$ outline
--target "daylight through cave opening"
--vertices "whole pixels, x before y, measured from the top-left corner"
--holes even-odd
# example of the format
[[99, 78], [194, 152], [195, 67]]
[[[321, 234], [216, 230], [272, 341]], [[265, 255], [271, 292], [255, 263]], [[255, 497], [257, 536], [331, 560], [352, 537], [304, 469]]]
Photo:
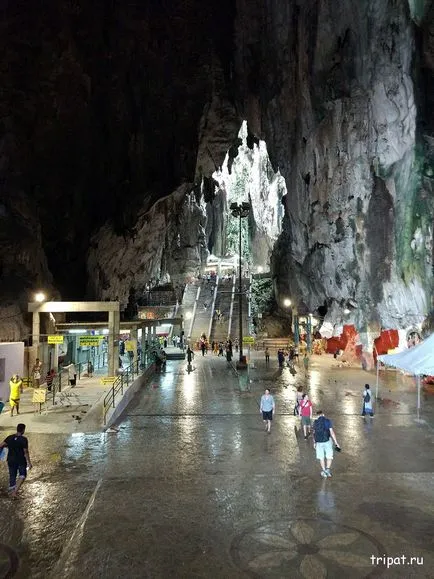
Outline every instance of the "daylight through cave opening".
[[242, 220], [242, 249], [243, 259], [252, 272], [268, 272], [270, 268], [270, 257], [274, 244], [280, 234], [284, 210], [281, 200], [286, 193], [286, 183], [279, 171], [275, 172], [270, 162], [265, 141], [254, 142], [249, 137], [247, 122], [243, 121], [238, 135], [239, 143], [235, 158], [230, 155], [232, 150], [227, 153], [222, 166], [212, 176], [217, 185], [213, 202], [207, 204], [208, 249], [213, 256], [221, 258], [233, 257], [238, 254], [238, 220], [230, 214], [230, 203], [250, 202], [251, 212], [248, 220]]

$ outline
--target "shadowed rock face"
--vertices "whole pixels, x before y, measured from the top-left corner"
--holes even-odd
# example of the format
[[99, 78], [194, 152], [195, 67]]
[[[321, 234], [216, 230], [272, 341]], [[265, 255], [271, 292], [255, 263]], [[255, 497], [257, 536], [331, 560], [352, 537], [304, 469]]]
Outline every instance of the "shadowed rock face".
[[432, 236], [432, 204], [421, 185], [420, 151], [416, 150], [416, 108], [414, 96], [413, 65], [415, 28], [406, 2], [341, 2], [265, 3], [241, 1], [237, 31], [241, 37], [246, 19], [253, 23], [250, 36], [237, 55], [249, 126], [266, 141], [271, 155], [285, 177], [288, 191], [283, 233], [273, 252], [278, 295], [291, 294], [302, 308], [312, 311], [326, 303], [332, 321], [338, 321], [349, 299], [356, 306], [349, 320], [368, 331], [371, 323], [391, 327], [411, 324], [418, 314], [420, 322], [428, 306], [427, 299], [431, 277], [430, 251], [410, 249], [416, 229], [420, 227], [421, 245], [430, 246]]
[[[7, 198], [7, 216], [20, 226], [26, 220], [16, 208], [15, 191], [32, 212], [34, 237], [23, 249], [33, 269], [21, 288], [50, 282], [50, 270], [64, 298], [84, 298], [86, 286], [92, 297], [127, 299], [131, 289], [139, 293], [150, 277], [181, 276], [201, 266], [210, 240], [206, 214], [220, 227], [216, 210], [206, 210], [203, 201], [213, 196], [212, 181], [199, 188], [202, 177], [209, 179], [236, 141], [242, 119], [246, 117], [251, 132], [265, 140], [272, 162], [286, 180], [285, 215], [272, 262], [278, 297], [290, 295], [311, 312], [326, 302], [330, 321], [339, 322], [348, 300], [355, 306], [349, 319], [364, 331], [380, 326], [412, 325], [430, 306], [432, 246], [433, 120], [433, 2], [425, 2], [425, 10], [416, 11], [417, 3], [370, 0], [341, 2], [238, 0], [236, 15], [231, 0], [173, 0], [162, 2], [124, 3], [46, 2], [44, 11], [21, 1], [5, 4], [0, 30], [0, 48], [6, 57], [0, 70], [2, 135], [0, 154], [1, 202]], [[23, 251], [6, 228], [2, 231], [1, 286], [11, 289], [23, 271], [19, 258]], [[16, 302], [15, 291], [5, 292], [5, 303]]]

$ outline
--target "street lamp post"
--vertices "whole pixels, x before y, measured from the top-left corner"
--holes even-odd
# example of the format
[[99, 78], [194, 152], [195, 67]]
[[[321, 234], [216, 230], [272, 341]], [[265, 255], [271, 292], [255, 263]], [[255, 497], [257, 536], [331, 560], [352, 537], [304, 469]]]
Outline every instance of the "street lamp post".
[[243, 346], [243, 334], [242, 323], [243, 319], [242, 308], [242, 267], [241, 263], [242, 255], [242, 219], [248, 217], [250, 210], [250, 204], [246, 202], [239, 204], [235, 202], [230, 204], [230, 209], [233, 216], [239, 218], [239, 296], [238, 294], [239, 300], [239, 361], [240, 365], [244, 365]]

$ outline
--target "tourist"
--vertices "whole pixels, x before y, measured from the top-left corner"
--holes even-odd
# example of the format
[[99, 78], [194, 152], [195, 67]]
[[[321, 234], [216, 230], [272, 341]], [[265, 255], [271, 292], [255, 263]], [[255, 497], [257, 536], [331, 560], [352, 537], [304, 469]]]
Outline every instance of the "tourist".
[[0, 445], [0, 449], [7, 448], [8, 452], [7, 460], [9, 472], [9, 489], [12, 499], [16, 497], [19, 490], [27, 475], [27, 469], [31, 469], [32, 465], [30, 459], [28, 447], [28, 439], [24, 436], [25, 428], [25, 424], [17, 424], [17, 433], [7, 437]]
[[305, 371], [305, 375], [309, 374], [308, 373], [309, 365], [309, 358], [307, 353], [306, 351], [303, 359], [303, 363]]
[[223, 356], [224, 354], [223, 346], [223, 342], [221, 342], [220, 341], [219, 346], [218, 356]]
[[284, 360], [284, 353], [280, 348], [277, 353], [278, 362], [279, 368], [283, 368]]
[[14, 413], [14, 409], [16, 409], [16, 414], [19, 415], [20, 396], [23, 391], [23, 384], [21, 379], [18, 374], [14, 374], [9, 383], [10, 390], [9, 401], [10, 406], [11, 410], [11, 418]]
[[75, 387], [76, 383], [76, 377], [77, 375], [75, 366], [72, 362], [68, 365], [63, 367], [64, 370], [67, 370], [68, 374], [68, 379], [71, 386], [71, 387]]
[[296, 416], [300, 416], [300, 405], [303, 398], [303, 388], [304, 387], [300, 386], [297, 388], [296, 397], [296, 402], [294, 408], [294, 415]]
[[301, 424], [303, 429], [304, 439], [307, 439], [311, 432], [311, 425], [313, 409], [312, 403], [309, 399], [308, 394], [304, 393], [302, 396], [299, 407], [300, 409]]
[[233, 346], [232, 341], [229, 337], [227, 345], [230, 351], [231, 357], [233, 356]]
[[53, 382], [56, 375], [56, 373], [54, 369], [50, 369], [47, 373], [45, 380], [46, 382], [48, 391], [51, 391]]
[[232, 349], [229, 345], [229, 342], [226, 347], [226, 358], [228, 363], [230, 363], [232, 359]]
[[87, 369], [88, 377], [90, 377], [90, 379], [93, 375], [94, 369], [93, 363], [89, 360], [87, 365]]
[[362, 416], [364, 417], [368, 414], [372, 419], [374, 415], [373, 410], [373, 406], [372, 395], [369, 384], [365, 384], [365, 388], [362, 395], [363, 406], [362, 409]]
[[35, 388], [39, 388], [40, 386], [42, 364], [39, 358], [36, 358], [36, 360], [32, 370], [33, 382], [33, 387]]
[[273, 414], [275, 411], [275, 404], [273, 396], [270, 393], [270, 389], [265, 389], [265, 393], [262, 395], [260, 405], [260, 413], [262, 413], [263, 420], [265, 424], [265, 428], [266, 432], [271, 433], [271, 422], [273, 418]]
[[202, 352], [202, 356], [204, 356], [206, 352], [206, 344], [204, 340], [201, 340], [200, 348]]
[[318, 417], [315, 421], [313, 426], [314, 446], [316, 453], [316, 458], [320, 461], [321, 469], [321, 476], [325, 478], [331, 477], [331, 467], [333, 459], [333, 441], [337, 450], [341, 450], [338, 443], [330, 420], [326, 418], [320, 409], [317, 413]]
[[187, 348], [187, 360], [189, 365], [190, 365], [194, 357], [194, 353], [190, 347], [189, 345]]
[[269, 352], [269, 348], [267, 346], [265, 349], [265, 362], [267, 367], [269, 364], [270, 356]]

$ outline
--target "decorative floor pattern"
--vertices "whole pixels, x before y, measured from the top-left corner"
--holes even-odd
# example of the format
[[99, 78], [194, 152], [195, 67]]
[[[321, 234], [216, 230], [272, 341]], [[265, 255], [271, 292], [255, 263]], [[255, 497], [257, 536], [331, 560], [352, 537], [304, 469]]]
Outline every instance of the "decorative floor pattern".
[[353, 579], [361, 579], [379, 577], [384, 569], [372, 566], [371, 555], [380, 556], [385, 555], [385, 550], [375, 538], [360, 530], [317, 517], [317, 519], [297, 519], [290, 521], [269, 522], [251, 527], [234, 539], [231, 548], [231, 553], [234, 563], [243, 571], [253, 578], [273, 578], [282, 577], [298, 579], [311, 579], [351, 577]]

